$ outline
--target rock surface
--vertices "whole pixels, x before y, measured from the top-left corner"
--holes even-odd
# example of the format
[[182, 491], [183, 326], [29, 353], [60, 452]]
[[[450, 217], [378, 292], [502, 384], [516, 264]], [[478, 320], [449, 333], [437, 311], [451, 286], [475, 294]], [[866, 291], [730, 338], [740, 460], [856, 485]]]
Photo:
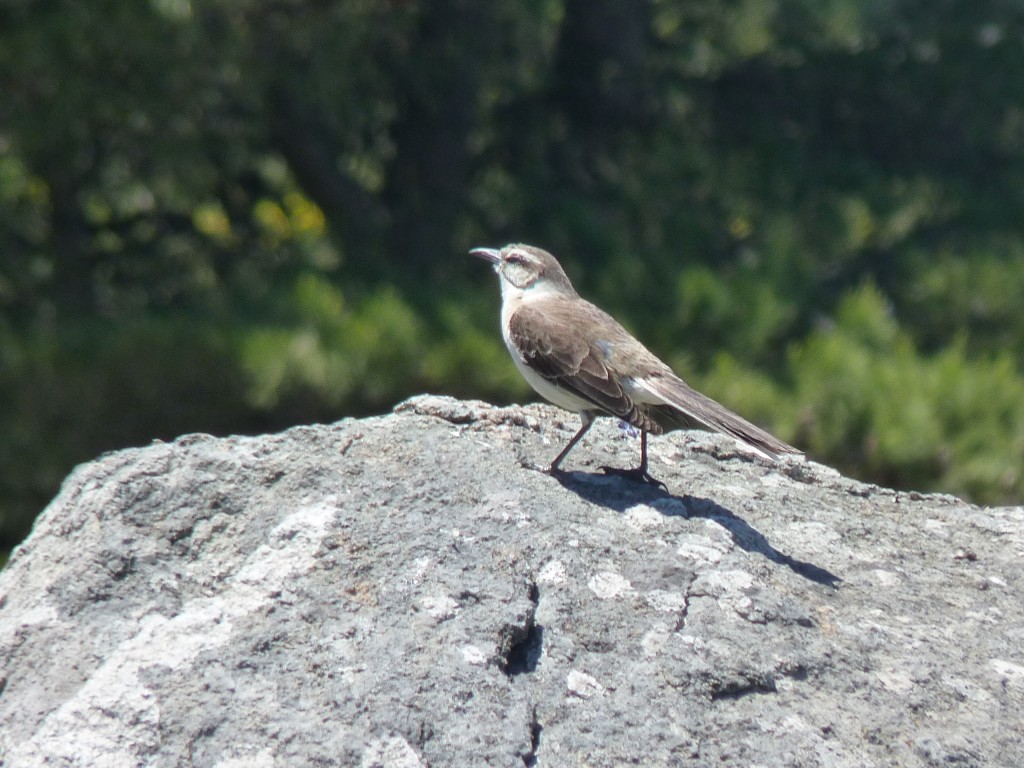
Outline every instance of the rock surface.
[[199, 435], [107, 455], [75, 470], [0, 576], [0, 763], [6, 766], [439, 766], [1024, 766], [1024, 508], [983, 509], [949, 497], [899, 493], [849, 480], [814, 462], [765, 463], [717, 436], [683, 432], [652, 440], [652, 472], [667, 484], [668, 492], [600, 473], [599, 466], [634, 464], [639, 443], [603, 419], [566, 461], [567, 474], [556, 478], [522, 467], [528, 461], [547, 461], [576, 429], [575, 417], [545, 406], [507, 408], [420, 396], [387, 416], [293, 429], [270, 436], [218, 438]]

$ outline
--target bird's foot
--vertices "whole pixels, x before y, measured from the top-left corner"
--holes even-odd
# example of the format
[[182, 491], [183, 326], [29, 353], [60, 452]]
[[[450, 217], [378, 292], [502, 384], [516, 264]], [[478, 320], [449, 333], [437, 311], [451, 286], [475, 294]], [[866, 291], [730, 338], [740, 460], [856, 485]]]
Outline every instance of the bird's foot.
[[600, 467], [606, 474], [613, 475], [618, 475], [634, 481], [651, 485], [661, 489], [667, 491], [667, 486], [662, 482], [657, 480], [650, 475], [644, 467], [638, 467], [629, 469], [625, 469], [606, 466]]
[[550, 465], [541, 465], [525, 458], [520, 458], [519, 462], [521, 467], [528, 470], [552, 475], [560, 473], [561, 470]]

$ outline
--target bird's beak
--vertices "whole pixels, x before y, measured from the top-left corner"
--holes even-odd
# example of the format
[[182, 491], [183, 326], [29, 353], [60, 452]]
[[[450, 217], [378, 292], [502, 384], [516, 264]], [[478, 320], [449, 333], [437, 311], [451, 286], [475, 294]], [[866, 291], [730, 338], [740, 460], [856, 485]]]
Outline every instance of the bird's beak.
[[481, 248], [470, 249], [469, 254], [483, 259], [495, 265], [501, 262], [501, 253], [499, 249], [481, 247]]

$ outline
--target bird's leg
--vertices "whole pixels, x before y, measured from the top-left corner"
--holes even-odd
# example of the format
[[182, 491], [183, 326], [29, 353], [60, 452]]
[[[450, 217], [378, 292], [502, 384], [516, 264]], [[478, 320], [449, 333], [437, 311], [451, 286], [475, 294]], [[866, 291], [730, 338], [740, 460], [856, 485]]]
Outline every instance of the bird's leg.
[[581, 423], [581, 427], [564, 448], [544, 471], [551, 473], [559, 472], [559, 465], [571, 450], [586, 433], [590, 428], [594, 422], [594, 415], [588, 411], [584, 411], [580, 413]]
[[647, 430], [641, 429], [641, 461], [638, 467], [631, 469], [622, 469], [603, 466], [602, 470], [609, 474], [619, 475], [636, 481], [650, 484], [667, 491], [667, 486], [663, 483], [653, 478], [647, 471], [648, 464], [647, 447]]

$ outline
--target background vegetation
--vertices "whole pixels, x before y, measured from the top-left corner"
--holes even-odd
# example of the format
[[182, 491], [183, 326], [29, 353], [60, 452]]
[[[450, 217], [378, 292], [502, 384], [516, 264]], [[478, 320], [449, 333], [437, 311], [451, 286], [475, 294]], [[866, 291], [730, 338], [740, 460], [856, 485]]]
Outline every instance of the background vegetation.
[[385, 410], [405, 395], [426, 390], [507, 402], [530, 396], [500, 345], [494, 275], [464, 255], [468, 247], [526, 240], [559, 254], [581, 291], [613, 312], [695, 384], [848, 474], [903, 488], [942, 489], [992, 503], [1024, 500], [1024, 5], [1011, 0], [343, 0], [92, 0], [5, 0], [0, 15], [0, 549], [15, 545], [71, 467], [105, 450], [194, 431], [250, 432]]

